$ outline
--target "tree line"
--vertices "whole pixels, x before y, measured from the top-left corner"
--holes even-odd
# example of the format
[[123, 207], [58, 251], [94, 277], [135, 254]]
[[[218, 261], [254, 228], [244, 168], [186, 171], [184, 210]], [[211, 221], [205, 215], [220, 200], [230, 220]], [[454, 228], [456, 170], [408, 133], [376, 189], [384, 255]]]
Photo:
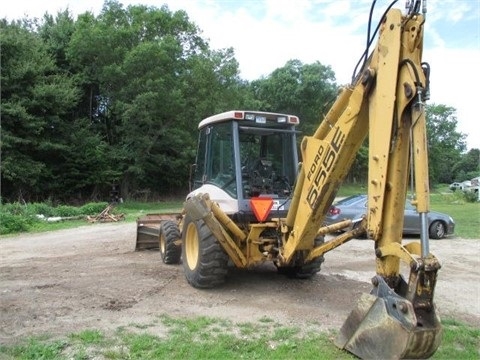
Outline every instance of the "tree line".
[[[332, 68], [317, 61], [307, 65], [294, 58], [267, 76], [251, 81], [242, 80], [233, 48], [212, 49], [196, 24], [191, 21], [185, 11], [172, 12], [166, 5], [159, 8], [141, 5], [125, 6], [116, 1], [106, 1], [98, 17], [87, 11], [74, 19], [67, 9], [54, 15], [47, 14], [41, 19], [0, 20], [1, 64], [1, 201], [44, 201], [81, 202], [107, 199], [112, 186], [118, 186], [121, 197], [148, 200], [187, 193], [190, 166], [195, 160], [197, 126], [200, 120], [215, 113], [233, 109], [248, 109], [289, 113], [300, 116], [302, 133], [311, 135], [334, 100], [339, 89]], [[466, 151], [465, 135], [457, 132], [455, 109], [445, 105], [429, 105], [427, 109], [430, 155], [430, 174], [432, 184], [461, 180], [479, 172], [479, 149]], [[367, 144], [358, 153], [348, 181], [364, 181], [367, 173]]]

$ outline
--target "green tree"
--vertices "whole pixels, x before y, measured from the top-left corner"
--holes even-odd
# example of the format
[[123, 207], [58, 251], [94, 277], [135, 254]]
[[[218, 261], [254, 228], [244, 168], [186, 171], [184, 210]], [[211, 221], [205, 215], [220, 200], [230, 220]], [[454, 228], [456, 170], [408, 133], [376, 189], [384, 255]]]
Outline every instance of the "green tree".
[[154, 193], [164, 193], [187, 188], [189, 167], [193, 161], [197, 134], [196, 128], [200, 119], [215, 112], [225, 110], [238, 103], [239, 83], [238, 66], [232, 49], [212, 51], [200, 36], [197, 26], [190, 22], [185, 11], [170, 12], [166, 6], [160, 8], [141, 6], [124, 7], [116, 1], [107, 1], [98, 17], [94, 18], [88, 13], [81, 15], [67, 52], [67, 58], [80, 70], [84, 93], [84, 99], [88, 99], [90, 119], [111, 148], [110, 154], [118, 172], [122, 174], [119, 179], [124, 197], [135, 193], [136, 189], [149, 190]]
[[1, 68], [2, 128], [2, 162], [1, 166], [2, 188], [2, 199], [28, 199], [56, 192], [59, 188], [59, 182], [64, 175], [61, 166], [69, 148], [67, 135], [70, 131], [65, 121], [69, 112], [76, 104], [79, 95], [72, 79], [58, 71], [55, 62], [41, 38], [29, 28], [20, 22], [8, 23], [4, 20], [0, 21], [2, 49], [1, 56]]
[[465, 141], [466, 135], [457, 131], [457, 124], [456, 111], [454, 108], [441, 104], [434, 104], [432, 105], [427, 105], [426, 112], [426, 117], [429, 158], [429, 172], [431, 184], [444, 183], [449, 183], [453, 181], [455, 175], [452, 170], [456, 164], [458, 164], [462, 158], [462, 154], [466, 151], [466, 143]]
[[[308, 136], [315, 131], [335, 99], [338, 91], [333, 71], [320, 63], [304, 64], [298, 60], [292, 60], [266, 77], [250, 82], [241, 79], [233, 48], [212, 50], [184, 11], [171, 12], [165, 5], [160, 8], [138, 5], [125, 7], [118, 2], [109, 0], [105, 2], [101, 13], [97, 17], [87, 11], [74, 20], [68, 11], [59, 12], [55, 17], [47, 14], [40, 20], [0, 21], [1, 33], [2, 162], [1, 167], [2, 199], [34, 199], [52, 197], [56, 199], [80, 199], [101, 197], [112, 183], [121, 183], [123, 197], [145, 192], [160, 195], [187, 191], [189, 167], [195, 155], [198, 122], [211, 114], [236, 108], [293, 113], [301, 118], [300, 130]], [[427, 106], [428, 142], [432, 183], [448, 182], [479, 173], [478, 148], [465, 154], [465, 135], [456, 131], [455, 109], [442, 105]], [[368, 148], [365, 144], [357, 155], [348, 180], [362, 182], [366, 177], [368, 162]]]
[[460, 182], [466, 180], [476, 177], [480, 176], [480, 149], [470, 149], [467, 153], [462, 155], [461, 158], [457, 163], [453, 164], [452, 171], [452, 181]]
[[75, 22], [68, 10], [65, 10], [57, 13], [56, 17], [49, 14], [45, 14], [42, 24], [38, 26], [38, 33], [43, 41], [49, 54], [51, 55], [59, 71], [72, 72], [71, 65], [67, 58], [66, 53], [67, 48], [72, 36], [75, 31]]
[[335, 83], [335, 78], [334, 73], [330, 67], [322, 65], [319, 61], [311, 64], [304, 64], [298, 60], [289, 60], [284, 66], [273, 71], [268, 77], [253, 81], [251, 84], [251, 90], [261, 110], [281, 112], [295, 114], [301, 118], [300, 129], [306, 134], [312, 134], [318, 126], [335, 99], [338, 91], [338, 87]]
[[170, 12], [166, 6], [159, 8], [140, 5], [125, 7], [116, 1], [106, 1], [99, 16], [86, 12], [73, 21], [67, 9], [54, 16], [46, 14], [43, 19], [25, 20], [10, 24], [2, 21], [2, 198], [71, 198], [96, 197], [115, 181], [122, 184], [123, 196], [145, 190], [155, 193], [169, 193], [187, 188], [189, 168], [194, 158], [198, 122], [206, 116], [239, 106], [243, 101], [247, 83], [239, 78], [238, 64], [232, 49], [211, 50], [194, 23], [190, 22], [185, 11]]
[[211, 115], [217, 113], [235, 108], [243, 107], [243, 101], [246, 91], [246, 87], [239, 76], [239, 66], [232, 48], [216, 50], [205, 49], [200, 53], [188, 59], [187, 70], [184, 75], [184, 80], [189, 86], [186, 87], [186, 110], [190, 110], [189, 117], [200, 119]]

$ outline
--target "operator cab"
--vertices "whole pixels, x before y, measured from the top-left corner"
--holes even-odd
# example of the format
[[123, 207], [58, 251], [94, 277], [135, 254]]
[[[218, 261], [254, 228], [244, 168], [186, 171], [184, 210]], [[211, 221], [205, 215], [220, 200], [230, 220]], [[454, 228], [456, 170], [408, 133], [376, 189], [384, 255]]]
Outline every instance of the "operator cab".
[[220, 208], [229, 215], [236, 214], [252, 214], [252, 209], [250, 204], [252, 199], [273, 199], [271, 211], [277, 211], [276, 217], [285, 215], [288, 209], [289, 201], [295, 182], [298, 163], [296, 136], [297, 132], [296, 127], [299, 123], [298, 117], [291, 115], [274, 113], [247, 111], [229, 111], [203, 119], [199, 125], [199, 136], [196, 162], [191, 179], [192, 192], [187, 197], [193, 196], [197, 193], [208, 193], [211, 199], [219, 204]]

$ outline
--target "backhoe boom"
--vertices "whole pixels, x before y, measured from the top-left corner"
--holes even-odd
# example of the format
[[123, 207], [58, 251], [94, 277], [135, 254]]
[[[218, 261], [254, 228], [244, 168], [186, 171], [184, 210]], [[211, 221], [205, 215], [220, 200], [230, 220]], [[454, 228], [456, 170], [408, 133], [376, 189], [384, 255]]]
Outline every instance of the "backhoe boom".
[[[303, 163], [292, 205], [287, 216], [287, 225], [290, 229], [284, 249], [283, 257], [288, 263], [299, 250], [309, 249], [340, 185], [347, 174], [358, 150], [368, 133], [369, 149], [368, 197], [367, 221], [360, 223], [369, 238], [374, 240], [377, 274], [373, 281], [372, 295], [363, 298], [347, 320], [336, 344], [364, 358], [399, 357], [427, 357], [435, 352], [441, 340], [441, 326], [434, 307], [433, 296], [439, 263], [435, 256], [429, 253], [426, 216], [429, 210], [428, 165], [424, 100], [428, 93], [428, 83], [421, 60], [422, 53], [424, 16], [415, 12], [403, 16], [399, 10], [393, 9], [386, 14], [381, 24], [377, 45], [354, 83], [343, 91], [313, 136], [304, 138], [301, 145]], [[421, 246], [402, 246], [403, 228], [403, 210], [405, 206], [409, 176], [414, 177], [415, 191], [415, 202], [422, 221]], [[412, 270], [407, 284], [400, 275], [400, 260], [405, 260]], [[317, 254], [332, 248], [326, 244], [311, 251]]]

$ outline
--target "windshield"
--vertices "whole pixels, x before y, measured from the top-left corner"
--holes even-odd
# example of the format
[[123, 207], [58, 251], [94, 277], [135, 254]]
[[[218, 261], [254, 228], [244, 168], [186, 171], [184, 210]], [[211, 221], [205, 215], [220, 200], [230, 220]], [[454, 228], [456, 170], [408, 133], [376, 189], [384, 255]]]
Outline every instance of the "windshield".
[[239, 127], [240, 154], [242, 170], [243, 198], [255, 197], [264, 194], [280, 197], [287, 197], [290, 193], [294, 183], [296, 173], [296, 161], [292, 150], [295, 145], [292, 131], [278, 131], [267, 129], [258, 129], [247, 127]]

